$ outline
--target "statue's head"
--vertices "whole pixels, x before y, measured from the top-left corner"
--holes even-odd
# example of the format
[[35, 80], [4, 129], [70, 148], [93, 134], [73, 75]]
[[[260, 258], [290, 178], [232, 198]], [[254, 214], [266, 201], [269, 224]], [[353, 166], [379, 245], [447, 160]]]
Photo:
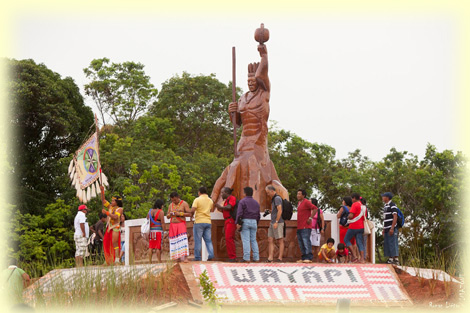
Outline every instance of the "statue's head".
[[259, 64], [260, 63], [250, 63], [248, 66], [248, 86], [250, 91], [253, 92], [257, 90], [258, 88], [258, 83], [255, 76], [257, 68], [258, 68]]
[[248, 87], [251, 92], [255, 92], [258, 88], [258, 84], [256, 78], [254, 76], [250, 77], [249, 75], [248, 80]]

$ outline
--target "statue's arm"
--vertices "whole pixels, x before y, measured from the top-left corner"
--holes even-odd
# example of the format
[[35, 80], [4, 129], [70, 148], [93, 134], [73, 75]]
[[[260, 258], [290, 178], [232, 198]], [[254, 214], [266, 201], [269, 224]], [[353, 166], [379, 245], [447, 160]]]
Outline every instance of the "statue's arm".
[[233, 125], [235, 123], [237, 126], [238, 127], [242, 124], [241, 120], [241, 116], [239, 111], [238, 108], [238, 104], [237, 102], [233, 102], [229, 104], [229, 113], [230, 119]]
[[259, 46], [258, 44], [258, 50], [260, 54], [261, 58], [261, 60], [256, 72], [255, 76], [257, 80], [260, 87], [266, 91], [270, 92], [270, 83], [268, 75], [268, 64], [267, 49], [265, 45], [264, 44], [260, 44]]

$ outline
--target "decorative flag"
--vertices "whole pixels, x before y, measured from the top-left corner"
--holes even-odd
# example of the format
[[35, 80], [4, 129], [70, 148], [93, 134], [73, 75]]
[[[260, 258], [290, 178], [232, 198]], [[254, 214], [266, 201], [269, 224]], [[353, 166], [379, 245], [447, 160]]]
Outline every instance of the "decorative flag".
[[102, 180], [101, 184], [108, 187], [108, 182], [106, 176], [102, 173], [100, 176], [101, 169], [99, 158], [99, 150], [98, 133], [94, 133], [77, 151], [69, 166], [68, 171], [72, 184], [77, 191], [77, 196], [82, 203], [87, 203], [92, 198], [101, 192], [99, 181], [101, 175]]

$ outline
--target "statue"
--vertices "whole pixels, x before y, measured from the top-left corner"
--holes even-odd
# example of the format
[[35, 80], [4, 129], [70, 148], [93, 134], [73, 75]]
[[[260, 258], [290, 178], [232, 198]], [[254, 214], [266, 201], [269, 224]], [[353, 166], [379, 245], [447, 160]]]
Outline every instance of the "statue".
[[[268, 129], [267, 124], [269, 116], [270, 83], [268, 75], [268, 66], [267, 49], [265, 43], [269, 38], [269, 32], [262, 23], [255, 33], [255, 40], [259, 43], [258, 48], [261, 59], [259, 63], [252, 63], [248, 65], [248, 83], [249, 91], [238, 100], [229, 104], [229, 112], [234, 128], [243, 125], [241, 137], [236, 148], [234, 160], [223, 172], [215, 184], [211, 196], [214, 201], [221, 202], [221, 188], [228, 187], [234, 189], [233, 194], [237, 199], [241, 199], [243, 188], [247, 186], [252, 187], [254, 191], [253, 198], [259, 202], [262, 211], [271, 207], [271, 201], [266, 194], [265, 187], [271, 184], [276, 188], [276, 192], [284, 199], [288, 199], [288, 193], [281, 183], [269, 155], [267, 144]], [[232, 83], [235, 87], [235, 78]]]

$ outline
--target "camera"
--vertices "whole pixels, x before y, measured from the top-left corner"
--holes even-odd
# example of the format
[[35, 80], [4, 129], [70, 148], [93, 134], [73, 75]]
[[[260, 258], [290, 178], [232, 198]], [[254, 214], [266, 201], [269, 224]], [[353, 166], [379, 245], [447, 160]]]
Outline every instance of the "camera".
[[265, 210], [264, 215], [263, 213], [263, 217], [265, 217], [271, 213], [269, 210]]

